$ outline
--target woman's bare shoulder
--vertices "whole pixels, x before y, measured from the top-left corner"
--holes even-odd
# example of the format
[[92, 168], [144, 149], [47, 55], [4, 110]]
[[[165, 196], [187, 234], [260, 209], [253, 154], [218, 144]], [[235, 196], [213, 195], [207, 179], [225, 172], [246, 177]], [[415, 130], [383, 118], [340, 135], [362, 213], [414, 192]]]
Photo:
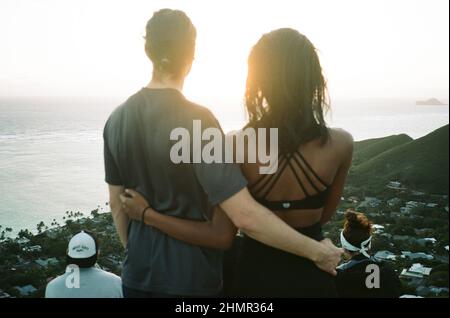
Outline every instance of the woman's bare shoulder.
[[338, 148], [347, 151], [352, 151], [353, 149], [354, 140], [352, 135], [347, 131], [341, 128], [329, 128], [329, 133], [331, 142]]

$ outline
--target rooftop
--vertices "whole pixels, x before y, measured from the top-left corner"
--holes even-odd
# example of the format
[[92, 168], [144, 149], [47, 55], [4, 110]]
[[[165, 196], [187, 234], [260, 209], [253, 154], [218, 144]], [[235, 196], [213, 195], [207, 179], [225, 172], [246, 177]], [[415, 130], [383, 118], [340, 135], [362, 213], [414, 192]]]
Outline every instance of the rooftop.
[[50, 265], [58, 264], [60, 262], [54, 257], [46, 259], [37, 259], [35, 262], [39, 265], [43, 267], [46, 267]]
[[33, 293], [38, 290], [34, 287], [35, 286], [28, 284], [30, 285], [20, 286], [15, 286], [14, 288], [19, 291], [19, 293], [23, 296], [27, 296]]
[[408, 271], [410, 272], [417, 273], [423, 275], [428, 275], [431, 273], [432, 269], [433, 268], [426, 267], [419, 263], [414, 263], [409, 269]]

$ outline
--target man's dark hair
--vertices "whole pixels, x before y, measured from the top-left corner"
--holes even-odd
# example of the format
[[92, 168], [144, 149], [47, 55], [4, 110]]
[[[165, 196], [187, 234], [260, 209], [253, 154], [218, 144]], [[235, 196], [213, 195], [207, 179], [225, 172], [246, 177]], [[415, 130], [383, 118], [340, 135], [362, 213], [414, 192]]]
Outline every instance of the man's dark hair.
[[83, 232], [89, 235], [94, 239], [96, 252], [94, 255], [88, 258], [84, 258], [80, 259], [76, 258], [73, 258], [67, 255], [66, 256], [66, 261], [68, 265], [72, 264], [76, 265], [81, 268], [87, 268], [91, 267], [95, 265], [97, 261], [99, 249], [99, 246], [98, 241], [96, 237], [92, 232], [85, 230], [78, 232], [74, 234], [74, 236], [79, 233]]
[[146, 24], [145, 49], [147, 55], [152, 62], [154, 67], [153, 75], [157, 77], [162, 74], [166, 74], [175, 77], [180, 76], [185, 66], [192, 61], [194, 57], [196, 36], [196, 29], [187, 15], [183, 11], [167, 9], [163, 9], [154, 13], [150, 20]]

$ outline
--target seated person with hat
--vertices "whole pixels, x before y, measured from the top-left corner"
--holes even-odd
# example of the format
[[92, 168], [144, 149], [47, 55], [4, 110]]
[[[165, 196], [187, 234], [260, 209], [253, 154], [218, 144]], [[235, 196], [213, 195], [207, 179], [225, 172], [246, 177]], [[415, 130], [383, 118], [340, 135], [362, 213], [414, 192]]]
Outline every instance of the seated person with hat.
[[72, 237], [69, 243], [67, 253], [67, 264], [66, 273], [57, 277], [48, 283], [45, 294], [45, 298], [123, 298], [121, 278], [111, 273], [104, 271], [96, 265], [99, 250], [97, 241], [93, 234], [86, 231], [81, 231]]

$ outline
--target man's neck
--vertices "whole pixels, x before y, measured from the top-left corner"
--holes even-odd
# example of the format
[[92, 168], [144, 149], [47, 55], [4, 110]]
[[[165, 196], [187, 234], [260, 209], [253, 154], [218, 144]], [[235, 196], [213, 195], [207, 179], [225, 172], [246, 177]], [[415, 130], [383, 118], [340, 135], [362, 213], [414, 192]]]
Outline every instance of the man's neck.
[[182, 92], [184, 84], [184, 77], [183, 79], [175, 80], [171, 79], [163, 80], [158, 80], [154, 78], [153, 78], [147, 86], [148, 88], [157, 89], [163, 89], [168, 88], [175, 89], [181, 92]]

